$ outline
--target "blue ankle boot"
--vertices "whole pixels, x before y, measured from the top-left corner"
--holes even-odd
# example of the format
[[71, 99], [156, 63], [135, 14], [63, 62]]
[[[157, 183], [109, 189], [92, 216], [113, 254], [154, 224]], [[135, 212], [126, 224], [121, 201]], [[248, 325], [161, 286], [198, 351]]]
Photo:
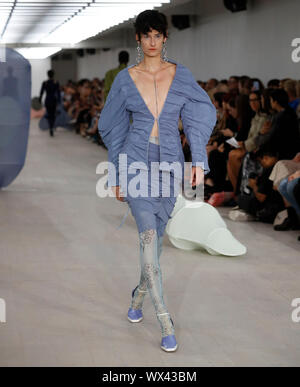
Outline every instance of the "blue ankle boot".
[[[161, 347], [164, 351], [169, 352], [173, 352], [177, 350], [178, 346], [176, 339], [174, 334], [169, 335], [164, 337], [162, 337], [161, 343]], [[173, 327], [174, 325], [173, 321], [170, 317]]]
[[[142, 309], [134, 309], [130, 307], [128, 311], [128, 317], [129, 321], [134, 322], [138, 322], [142, 321], [143, 318]], [[139, 285], [138, 285], [133, 289], [132, 294], [132, 298], [133, 298], [135, 290], [137, 289]]]

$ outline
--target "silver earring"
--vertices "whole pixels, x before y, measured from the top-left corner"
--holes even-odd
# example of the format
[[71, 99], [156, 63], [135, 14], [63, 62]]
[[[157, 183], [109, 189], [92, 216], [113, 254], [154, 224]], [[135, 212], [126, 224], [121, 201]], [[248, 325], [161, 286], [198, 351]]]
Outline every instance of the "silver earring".
[[137, 51], [136, 64], [139, 64], [141, 62], [142, 58], [142, 50], [140, 44], [140, 42], [138, 42], [137, 49], [136, 47]]
[[162, 53], [161, 51], [162, 55], [163, 62], [164, 61], [168, 61], [168, 59], [166, 53], [166, 45], [164, 41], [163, 44]]

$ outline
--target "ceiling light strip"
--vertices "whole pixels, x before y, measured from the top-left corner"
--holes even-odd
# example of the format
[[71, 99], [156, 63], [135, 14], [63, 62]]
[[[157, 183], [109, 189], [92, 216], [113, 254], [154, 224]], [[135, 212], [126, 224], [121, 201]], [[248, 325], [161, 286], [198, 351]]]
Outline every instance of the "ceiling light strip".
[[4, 27], [0, 36], [0, 40], [2, 39], [8, 25], [9, 21], [11, 17], [15, 6], [16, 6], [17, 0], [14, 0], [14, 4], [13, 2], [12, 7], [11, 9], [8, 17]]

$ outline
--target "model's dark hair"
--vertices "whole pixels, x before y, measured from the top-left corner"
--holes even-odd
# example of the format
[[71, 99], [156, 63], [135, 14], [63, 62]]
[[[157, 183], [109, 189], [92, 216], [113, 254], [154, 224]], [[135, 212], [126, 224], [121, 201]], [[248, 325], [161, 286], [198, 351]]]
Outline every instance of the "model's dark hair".
[[126, 51], [122, 51], [120, 52], [119, 53], [119, 63], [122, 64], [124, 63], [127, 64], [129, 60], [129, 53]]
[[168, 37], [167, 28], [168, 30], [168, 24], [166, 16], [162, 13], [156, 10], [145, 10], [138, 15], [135, 21], [134, 25], [136, 34], [138, 35], [138, 39], [141, 40], [141, 35], [146, 34], [152, 30], [150, 29], [156, 30], [164, 35], [164, 37]]
[[53, 70], [49, 70], [47, 73], [48, 76], [51, 80], [54, 76], [54, 71]]

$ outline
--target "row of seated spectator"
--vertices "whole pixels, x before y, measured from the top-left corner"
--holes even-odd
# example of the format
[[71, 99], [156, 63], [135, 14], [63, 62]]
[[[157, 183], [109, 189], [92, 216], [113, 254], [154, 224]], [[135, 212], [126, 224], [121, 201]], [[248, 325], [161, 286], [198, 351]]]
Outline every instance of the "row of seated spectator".
[[[246, 76], [232, 76], [227, 80], [211, 79], [207, 82], [197, 81], [207, 91], [217, 110], [217, 122], [207, 147], [210, 169], [210, 173], [205, 176], [205, 200], [214, 206], [223, 205], [232, 206], [231, 218], [235, 220], [248, 220], [253, 219], [273, 223], [278, 213], [285, 210], [288, 215], [282, 223], [274, 226], [276, 230], [299, 228], [300, 212], [296, 197], [291, 188], [299, 193], [297, 186], [300, 176], [300, 81], [289, 79], [273, 79], [269, 81], [266, 88], [260, 80]], [[104, 104], [104, 81], [94, 77], [94, 80], [82, 79], [77, 84], [70, 81], [63, 89], [63, 104], [74, 124], [75, 132], [105, 147], [98, 132], [98, 119]], [[179, 129], [186, 161], [191, 161], [190, 149], [180, 121]]]
[[[217, 110], [218, 120], [207, 147], [211, 172], [205, 178], [205, 197], [209, 203], [216, 206], [225, 204], [234, 207], [229, 215], [232, 220], [258, 220], [274, 224], [274, 230], [299, 229], [300, 209], [299, 203], [300, 155], [300, 82], [289, 79], [279, 80], [274, 79], [269, 82], [266, 89], [259, 79], [252, 79], [246, 76], [238, 77], [232, 76], [228, 81], [224, 80], [220, 82], [213, 79], [204, 84], [199, 82], [209, 94]], [[287, 215], [283, 221], [278, 223], [278, 215], [284, 211]]]
[[98, 78], [94, 78], [93, 80], [86, 79], [82, 79], [77, 83], [70, 81], [63, 87], [63, 105], [65, 110], [71, 118], [71, 124], [74, 124], [75, 133], [80, 134], [81, 136], [93, 141], [99, 145], [104, 145], [98, 132], [97, 124], [100, 113], [104, 105], [103, 92], [104, 82]]

